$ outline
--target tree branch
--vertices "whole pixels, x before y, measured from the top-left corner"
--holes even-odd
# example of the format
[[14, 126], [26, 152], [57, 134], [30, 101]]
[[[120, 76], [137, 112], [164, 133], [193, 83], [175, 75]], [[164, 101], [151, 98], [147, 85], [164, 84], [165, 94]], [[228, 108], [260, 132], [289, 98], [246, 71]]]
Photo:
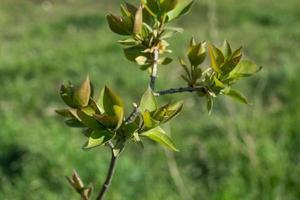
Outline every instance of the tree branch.
[[158, 69], [158, 61], [159, 53], [157, 47], [155, 47], [154, 50], [153, 54], [154, 54], [153, 64], [152, 66], [150, 78], [150, 82], [149, 85], [150, 87], [154, 92], [155, 88], [155, 82], [157, 77]]
[[165, 90], [163, 90], [155, 92], [156, 97], [157, 96], [160, 96], [165, 95], [178, 93], [189, 92], [206, 92], [206, 91], [205, 87], [182, 87], [178, 88], [173, 88]]
[[111, 149], [111, 154], [112, 154], [109, 168], [106, 179], [103, 185], [102, 184], [102, 188], [99, 193], [96, 199], [97, 200], [103, 200], [105, 195], [108, 190], [112, 180], [115, 170], [117, 158], [113, 153], [113, 149], [111, 144], [109, 144], [109, 145]]

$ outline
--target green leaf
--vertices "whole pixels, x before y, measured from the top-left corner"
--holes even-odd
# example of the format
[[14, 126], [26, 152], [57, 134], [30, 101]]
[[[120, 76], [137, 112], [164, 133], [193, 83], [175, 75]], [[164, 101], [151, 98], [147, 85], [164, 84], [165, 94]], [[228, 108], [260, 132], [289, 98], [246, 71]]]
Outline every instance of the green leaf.
[[83, 109], [78, 109], [77, 112], [77, 114], [83, 124], [88, 127], [94, 130], [100, 129], [101, 131], [104, 127], [99, 123], [98, 122], [98, 121], [93, 117], [94, 113], [93, 114], [89, 113], [90, 112]]
[[177, 116], [181, 111], [183, 106], [184, 101], [179, 101], [173, 104], [169, 104], [161, 108], [164, 108], [162, 109], [158, 109], [158, 112], [155, 112], [155, 116], [154, 118], [162, 122], [160, 123], [165, 123]]
[[161, 36], [161, 38], [162, 40], [170, 38], [174, 35], [178, 33], [182, 33], [183, 31], [183, 29], [182, 28], [174, 27], [165, 27], [165, 28]]
[[224, 57], [227, 58], [231, 57], [232, 53], [232, 50], [230, 45], [227, 40], [224, 40], [224, 42], [222, 48], [222, 49], [224, 53]]
[[140, 135], [148, 138], [165, 146], [171, 149], [171, 150], [178, 151], [174, 143], [171, 139], [161, 127], [156, 127], [156, 128], [149, 130], [140, 134]]
[[115, 130], [118, 130], [121, 126], [123, 122], [124, 118], [124, 108], [120, 106], [116, 105], [113, 107], [115, 115], [117, 118], [117, 127], [116, 125]]
[[211, 44], [208, 45], [208, 46], [210, 58], [211, 64], [212, 69], [216, 72], [221, 73], [220, 67], [219, 63], [220, 65], [220, 59], [217, 59], [218, 57], [219, 56], [214, 54], [219, 51], [214, 50], [217, 49]]
[[166, 13], [174, 9], [176, 6], [178, 2], [178, 0], [160, 0], [160, 8], [162, 12], [162, 13]]
[[188, 52], [188, 57], [190, 62], [192, 66], [197, 66], [201, 64], [204, 60], [206, 56], [205, 43], [198, 43], [198, 44], [190, 46]]
[[74, 128], [84, 128], [85, 126], [84, 124], [79, 121], [79, 120], [75, 118], [70, 118], [72, 119], [67, 119], [65, 122], [67, 126]]
[[130, 61], [136, 62], [136, 58], [140, 56], [143, 56], [148, 57], [145, 55], [148, 55], [142, 52], [146, 49], [140, 45], [136, 45], [138, 46], [128, 47], [130, 48], [124, 48], [123, 50], [126, 58]]
[[120, 40], [117, 42], [123, 45], [130, 46], [138, 45], [139, 43], [139, 42], [132, 38], [128, 38], [126, 39]]
[[158, 63], [161, 65], [166, 65], [170, 64], [173, 60], [173, 59], [169, 57], [167, 57], [159, 59]]
[[83, 107], [87, 106], [88, 105], [91, 94], [91, 86], [89, 76], [86, 77], [86, 78], [80, 86], [80, 87], [75, 90], [74, 95], [74, 102], [79, 105]]
[[213, 76], [214, 82], [217, 87], [221, 88], [225, 88], [226, 87], [223, 82], [222, 82], [215, 76]]
[[59, 115], [63, 117], [72, 117], [71, 112], [70, 114], [70, 109], [58, 109], [60, 110], [55, 110], [55, 112]]
[[120, 17], [110, 14], [111, 15], [107, 15], [107, 20], [110, 28], [112, 32], [116, 33], [120, 35], [129, 35], [131, 34], [129, 30], [130, 27], [127, 27], [126, 23], [125, 23], [123, 18], [121, 17]]
[[108, 115], [115, 115], [115, 113], [114, 106], [116, 105], [122, 107], [124, 107], [124, 104], [121, 98], [113, 91], [108, 87], [106, 85], [103, 90], [101, 92], [100, 97], [98, 101], [98, 104], [100, 108], [104, 110], [104, 112]]
[[161, 15], [159, 1], [157, 0], [141, 0], [141, 1], [145, 8], [152, 16], [157, 17], [155, 16], [159, 16]]
[[104, 144], [112, 139], [115, 135], [115, 133], [113, 133], [107, 130], [95, 130], [88, 139], [88, 140], [84, 146], [83, 145], [83, 149], [90, 149]]
[[119, 156], [123, 151], [125, 147], [125, 141], [121, 140], [117, 142], [113, 149], [113, 153], [115, 157]]
[[151, 115], [149, 111], [147, 110], [142, 113], [143, 121], [143, 129], [144, 131], [147, 130], [151, 129], [157, 126], [158, 126], [159, 122], [159, 121], [154, 120]]
[[229, 90], [227, 91], [229, 92], [223, 93], [226, 95], [240, 102], [245, 104], [249, 104], [246, 97], [242, 94], [235, 90], [231, 89]]
[[245, 77], [253, 75], [253, 74], [258, 72], [263, 68], [261, 67], [260, 67], [253, 62], [248, 60], [243, 60], [230, 72], [229, 76], [230, 78], [234, 78]]
[[136, 12], [135, 17], [133, 31], [134, 34], [140, 34], [142, 29], [143, 23], [143, 9], [141, 5]]
[[167, 13], [168, 19], [168, 21], [171, 21], [175, 19], [185, 15], [190, 12], [191, 9], [194, 2], [193, 0], [178, 0], [178, 2], [175, 8], [171, 11]]
[[147, 110], [151, 112], [155, 110], [156, 108], [157, 110], [157, 103], [154, 95], [150, 87], [148, 87], [148, 88], [144, 94], [143, 95], [140, 102], [139, 108], [141, 112], [145, 112], [143, 111]]
[[63, 100], [66, 104], [72, 108], [76, 108], [79, 106], [75, 104], [73, 100], [74, 91], [74, 87], [69, 81], [68, 85], [61, 85], [60, 91], [60, 95]]
[[94, 114], [94, 118], [104, 126], [104, 127], [109, 128], [113, 128], [113, 129], [117, 126], [118, 122], [118, 118], [115, 116], [111, 116], [103, 114], [102, 115], [96, 114]]
[[192, 78], [194, 82], [195, 82], [202, 77], [202, 69], [200, 68], [194, 68], [196, 69], [192, 70]]

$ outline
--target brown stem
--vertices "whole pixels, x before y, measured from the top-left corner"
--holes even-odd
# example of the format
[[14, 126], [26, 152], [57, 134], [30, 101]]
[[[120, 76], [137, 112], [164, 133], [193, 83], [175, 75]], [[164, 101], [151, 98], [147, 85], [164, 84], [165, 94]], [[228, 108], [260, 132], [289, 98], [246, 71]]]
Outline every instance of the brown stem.
[[155, 92], [156, 97], [157, 96], [160, 96], [170, 94], [180, 93], [187, 92], [206, 92], [206, 89], [203, 87], [182, 87], [178, 88], [173, 88], [165, 90], [163, 90]]
[[102, 186], [101, 190], [98, 195], [96, 199], [97, 200], [103, 200], [107, 191], [108, 191], [110, 185], [115, 171], [116, 164], [117, 158], [113, 153], [113, 149], [111, 149], [112, 153], [111, 151], [112, 154], [109, 168], [106, 179], [103, 185]]

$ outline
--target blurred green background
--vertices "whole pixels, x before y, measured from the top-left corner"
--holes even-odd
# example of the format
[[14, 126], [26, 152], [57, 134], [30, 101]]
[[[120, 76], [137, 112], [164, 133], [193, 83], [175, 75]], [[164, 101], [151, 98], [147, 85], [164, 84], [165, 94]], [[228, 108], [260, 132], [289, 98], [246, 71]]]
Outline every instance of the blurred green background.
[[[250, 0], [246, 1], [228, 0], [197, 0], [191, 13], [174, 24], [186, 29], [185, 34], [177, 35], [171, 42], [174, 52], [173, 57], [182, 56], [190, 36], [194, 35], [198, 40], [209, 40], [219, 44], [226, 38], [236, 48], [243, 44], [246, 56], [264, 67], [262, 71], [252, 78], [244, 80], [238, 86], [250, 100], [251, 106], [245, 106], [224, 97], [218, 99], [211, 117], [206, 113], [204, 100], [188, 94], [175, 96], [186, 100], [184, 112], [170, 124], [172, 135], [181, 152], [174, 154], [185, 185], [184, 189], [194, 200], [233, 200], [237, 199], [254, 200], [300, 200], [300, 67], [300, 0]], [[58, 90], [61, 83], [68, 80], [79, 84], [88, 72], [96, 88], [100, 88], [107, 83], [124, 98], [129, 109], [132, 101], [137, 101], [147, 86], [148, 78], [147, 73], [142, 73], [134, 63], [127, 62], [117, 41], [119, 37], [111, 33], [106, 24], [105, 16], [109, 11], [118, 12], [119, 1], [104, 0], [0, 0], [0, 180], [0, 200], [33, 200], [78, 199], [66, 182], [64, 176], [70, 174], [75, 167], [86, 183], [93, 182], [98, 189], [104, 178], [110, 157], [109, 149], [99, 148], [87, 152], [80, 149], [85, 140], [78, 130], [73, 130], [64, 125], [62, 118], [55, 115], [54, 109], [64, 106], [58, 94]], [[177, 200], [182, 199], [169, 171], [167, 159], [163, 148], [148, 141], [144, 150], [133, 144], [129, 145], [120, 159], [107, 200], [137, 200]], [[184, 84], [178, 77], [182, 70], [175, 63], [161, 69], [157, 87], [165, 88]], [[171, 97], [166, 97], [160, 101], [164, 102]]]

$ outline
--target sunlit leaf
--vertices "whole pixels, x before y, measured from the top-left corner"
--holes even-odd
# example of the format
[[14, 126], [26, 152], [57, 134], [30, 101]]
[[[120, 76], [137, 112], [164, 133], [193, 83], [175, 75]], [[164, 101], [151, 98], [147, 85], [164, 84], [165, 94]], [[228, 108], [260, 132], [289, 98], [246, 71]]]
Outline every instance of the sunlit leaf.
[[142, 29], [143, 19], [143, 9], [141, 5], [136, 12], [135, 17], [133, 31], [134, 34], [138, 34], [140, 33]]
[[188, 53], [188, 57], [191, 64], [191, 65], [196, 66], [200, 65], [204, 60], [206, 56], [205, 43], [199, 43], [195, 45], [189, 47]]
[[140, 102], [139, 108], [141, 112], [145, 112], [143, 111], [147, 110], [151, 112], [154, 111], [157, 107], [157, 103], [154, 95], [150, 87], [149, 87], [143, 95]]
[[89, 76], [86, 77], [86, 78], [80, 86], [80, 87], [77, 88], [74, 93], [74, 100], [76, 103], [77, 104], [83, 107], [87, 106], [88, 105], [91, 94], [91, 88]]
[[221, 73], [221, 71], [219, 67], [219, 63], [217, 59], [217, 56], [215, 54], [216, 51], [214, 50], [215, 48], [213, 45], [209, 44], [208, 46], [210, 58], [211, 64], [211, 66], [215, 72]]
[[107, 130], [95, 130], [88, 139], [88, 140], [84, 146], [83, 145], [83, 149], [90, 149], [104, 144], [110, 140], [115, 136], [115, 133], [111, 132]]
[[104, 128], [93, 116], [86, 112], [80, 109], [78, 109], [77, 112], [77, 114], [83, 124], [88, 127], [95, 130], [98, 129], [102, 129]]
[[154, 120], [151, 115], [149, 111], [147, 110], [143, 112], [142, 114], [144, 125], [143, 123], [144, 127], [143, 130], [148, 130], [153, 128], [157, 126], [158, 126], [159, 122], [159, 121]]
[[171, 139], [161, 127], [156, 127], [156, 128], [149, 130], [140, 134], [140, 135], [148, 138], [165, 146], [171, 149], [171, 150], [178, 151], [175, 144], [174, 143]]
[[227, 58], [231, 57], [232, 54], [232, 50], [230, 45], [227, 40], [224, 40], [224, 42], [222, 48], [224, 55], [225, 58]]
[[99, 107], [103, 109], [107, 115], [115, 115], [115, 113], [114, 106], [116, 105], [122, 107], [124, 107], [124, 104], [121, 98], [113, 91], [108, 87], [106, 85], [103, 90], [101, 92], [98, 102]]
[[253, 62], [248, 60], [243, 60], [230, 72], [229, 76], [230, 78], [234, 78], [245, 77], [253, 75], [255, 73], [256, 73], [262, 69], [262, 67], [260, 67]]
[[175, 8], [171, 11], [167, 13], [168, 19], [168, 21], [171, 21], [177, 18], [185, 15], [190, 12], [191, 9], [194, 2], [193, 0], [178, 0], [178, 2]]
[[242, 103], [247, 104], [248, 104], [247, 98], [242, 94], [239, 92], [235, 90], [231, 89], [226, 93], [223, 93], [226, 95]]

